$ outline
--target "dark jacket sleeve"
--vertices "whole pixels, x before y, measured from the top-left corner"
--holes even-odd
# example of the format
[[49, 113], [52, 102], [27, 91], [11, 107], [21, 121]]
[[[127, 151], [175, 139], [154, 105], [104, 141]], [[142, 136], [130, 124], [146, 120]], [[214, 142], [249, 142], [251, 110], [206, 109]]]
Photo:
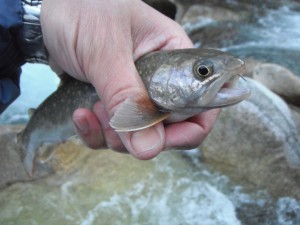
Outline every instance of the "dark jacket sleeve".
[[5, 110], [7, 106], [19, 96], [20, 92], [19, 83], [19, 79], [21, 71], [20, 67], [25, 63], [24, 58], [20, 51], [19, 51], [14, 38], [22, 26], [22, 16], [23, 12], [22, 9], [21, 0], [0, 0], [0, 62], [0, 114]]

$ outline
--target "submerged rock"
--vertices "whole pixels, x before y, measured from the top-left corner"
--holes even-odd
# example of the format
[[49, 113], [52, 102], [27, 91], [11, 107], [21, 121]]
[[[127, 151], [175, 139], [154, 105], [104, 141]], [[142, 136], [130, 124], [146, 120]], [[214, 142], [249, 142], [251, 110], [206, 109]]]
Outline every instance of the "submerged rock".
[[[283, 100], [256, 81], [249, 79], [249, 83], [252, 89], [252, 94], [249, 99], [235, 106], [224, 109], [223, 110], [213, 130], [203, 144], [201, 148], [203, 152], [203, 156], [205, 160], [230, 176], [240, 181], [244, 179], [249, 181], [260, 188], [265, 188], [275, 196], [293, 196], [300, 199], [300, 191], [299, 187], [300, 179], [300, 131], [289, 108]], [[293, 168], [298, 166], [298, 169]]]

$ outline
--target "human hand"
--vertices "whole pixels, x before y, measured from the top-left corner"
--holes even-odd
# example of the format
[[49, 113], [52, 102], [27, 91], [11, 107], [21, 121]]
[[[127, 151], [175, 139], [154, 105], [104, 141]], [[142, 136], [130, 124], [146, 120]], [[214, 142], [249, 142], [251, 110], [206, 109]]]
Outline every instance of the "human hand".
[[210, 131], [219, 111], [213, 110], [200, 114], [182, 122], [165, 125], [161, 123], [141, 131], [116, 133], [109, 125], [109, 120], [120, 105], [129, 97], [145, 94], [145, 89], [134, 64], [135, 60], [147, 53], [155, 50], [187, 48], [192, 48], [192, 43], [180, 26], [139, 0], [116, 0], [112, 1], [106, 0], [101, 1], [85, 0], [44, 0], [42, 7], [41, 21], [45, 44], [53, 61], [68, 73], [78, 79], [92, 83], [96, 89], [101, 101], [95, 104], [92, 112], [86, 109], [79, 109], [74, 112], [73, 119], [78, 133], [89, 147], [96, 148], [107, 146], [115, 151], [128, 151], [138, 159], [151, 159], [165, 149], [179, 148], [183, 149], [197, 147]]

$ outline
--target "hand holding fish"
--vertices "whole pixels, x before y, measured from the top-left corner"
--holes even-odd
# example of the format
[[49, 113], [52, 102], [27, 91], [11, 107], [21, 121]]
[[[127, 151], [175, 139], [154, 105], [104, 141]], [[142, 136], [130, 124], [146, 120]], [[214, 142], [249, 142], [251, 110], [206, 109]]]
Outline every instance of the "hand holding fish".
[[152, 104], [148, 97], [144, 84], [137, 70], [134, 62], [147, 53], [157, 50], [166, 50], [192, 48], [192, 43], [180, 26], [170, 19], [164, 16], [139, 0], [116, 0], [112, 1], [70, 0], [61, 1], [57, 0], [44, 0], [42, 7], [41, 21], [45, 44], [53, 61], [64, 71], [77, 79], [91, 83], [95, 88], [101, 100], [94, 105], [92, 111], [84, 108], [78, 109], [73, 113], [73, 119], [78, 133], [88, 146], [95, 148], [107, 146], [116, 151], [127, 151], [139, 159], [151, 159], [165, 149], [174, 148], [186, 149], [198, 146], [210, 131], [220, 109], [212, 110], [199, 114], [180, 122], [165, 124], [161, 122], [142, 130], [126, 132], [116, 132], [110, 125], [109, 121], [120, 108], [129, 101], [137, 101], [146, 109], [148, 104]]

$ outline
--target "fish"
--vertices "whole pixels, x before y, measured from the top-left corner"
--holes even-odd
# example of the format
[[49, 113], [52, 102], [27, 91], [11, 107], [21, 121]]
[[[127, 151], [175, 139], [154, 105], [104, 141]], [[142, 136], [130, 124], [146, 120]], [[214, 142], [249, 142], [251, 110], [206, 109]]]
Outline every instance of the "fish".
[[[148, 96], [134, 99], [127, 99], [116, 111], [110, 121], [110, 126], [118, 132], [127, 132], [140, 130], [154, 125], [162, 121], [166, 123], [179, 122], [202, 112], [215, 108], [220, 108], [237, 104], [250, 96], [251, 90], [247, 85], [240, 85], [245, 68], [244, 61], [228, 53], [213, 49], [179, 49], [177, 50], [165, 50], [148, 53], [137, 60], [135, 65], [147, 91]], [[58, 89], [39, 105], [37, 109], [33, 111], [31, 117], [23, 131], [18, 134], [17, 141], [25, 169], [30, 176], [34, 173], [35, 160], [42, 155], [50, 156], [55, 146], [67, 140], [76, 134], [72, 121], [72, 114], [78, 108], [91, 108], [99, 99], [95, 89], [91, 84], [77, 80], [66, 74]]]

